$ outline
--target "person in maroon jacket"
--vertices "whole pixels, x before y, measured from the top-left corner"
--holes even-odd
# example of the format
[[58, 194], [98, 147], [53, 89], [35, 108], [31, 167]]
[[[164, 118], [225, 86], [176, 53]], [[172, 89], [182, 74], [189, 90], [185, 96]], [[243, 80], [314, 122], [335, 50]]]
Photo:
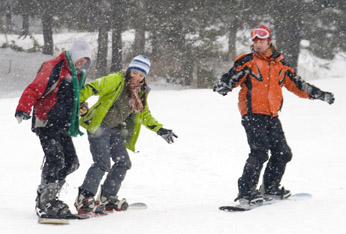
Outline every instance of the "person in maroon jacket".
[[81, 38], [74, 41], [69, 51], [64, 51], [57, 57], [44, 63], [39, 70], [36, 77], [32, 83], [28, 85], [19, 99], [19, 103], [16, 109], [15, 116], [20, 124], [22, 120], [27, 120], [31, 118], [30, 114], [33, 107], [32, 129], [39, 137], [45, 156], [40, 185], [38, 185], [36, 203], [36, 212], [39, 217], [46, 218], [69, 218], [73, 217], [67, 204], [57, 198], [67, 176], [79, 168], [79, 163], [75, 149], [73, 144], [72, 137], [83, 134], [79, 130], [79, 93], [85, 81], [85, 70], [89, 68], [91, 64], [91, 58], [89, 45]]

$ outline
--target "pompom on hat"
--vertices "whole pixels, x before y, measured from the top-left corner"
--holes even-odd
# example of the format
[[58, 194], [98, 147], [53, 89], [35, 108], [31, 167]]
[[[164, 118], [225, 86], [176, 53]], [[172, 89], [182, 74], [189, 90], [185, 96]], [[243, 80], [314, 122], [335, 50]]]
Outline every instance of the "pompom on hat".
[[151, 64], [150, 60], [147, 56], [141, 55], [139, 55], [134, 58], [133, 59], [130, 63], [127, 69], [128, 70], [136, 70], [144, 74], [144, 76], [147, 76], [148, 72], [149, 74]]

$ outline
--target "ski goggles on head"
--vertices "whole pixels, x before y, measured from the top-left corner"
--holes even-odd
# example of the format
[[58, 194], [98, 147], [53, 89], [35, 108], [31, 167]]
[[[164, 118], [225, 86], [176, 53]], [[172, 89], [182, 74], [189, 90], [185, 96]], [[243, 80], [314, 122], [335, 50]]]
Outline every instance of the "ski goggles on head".
[[256, 37], [260, 39], [269, 39], [270, 37], [270, 33], [266, 30], [261, 28], [258, 28], [254, 29], [251, 33], [251, 37], [253, 41]]

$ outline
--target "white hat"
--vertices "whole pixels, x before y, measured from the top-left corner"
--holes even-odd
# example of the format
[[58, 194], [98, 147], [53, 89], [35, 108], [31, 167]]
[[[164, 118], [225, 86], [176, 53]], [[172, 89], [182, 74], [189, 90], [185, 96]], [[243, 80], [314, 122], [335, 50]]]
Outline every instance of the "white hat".
[[69, 51], [73, 64], [75, 64], [76, 61], [81, 58], [88, 58], [88, 62], [81, 68], [85, 70], [89, 68], [91, 64], [91, 53], [88, 45], [86, 41], [82, 38], [77, 38], [73, 43]]
[[139, 55], [134, 58], [133, 59], [130, 63], [128, 67], [128, 70], [136, 70], [144, 74], [144, 76], [147, 76], [148, 72], [149, 74], [150, 66], [151, 66], [150, 59], [146, 56], [143, 55]]

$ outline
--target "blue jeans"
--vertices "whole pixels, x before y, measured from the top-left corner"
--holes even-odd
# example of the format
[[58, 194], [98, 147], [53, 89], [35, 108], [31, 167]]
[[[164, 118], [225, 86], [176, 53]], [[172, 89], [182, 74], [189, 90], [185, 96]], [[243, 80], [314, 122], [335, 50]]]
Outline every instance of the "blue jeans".
[[[120, 188], [121, 184], [125, 177], [126, 173], [131, 167], [131, 162], [123, 140], [120, 134], [120, 128], [110, 128], [104, 123], [102, 123], [98, 130], [94, 134], [88, 133], [88, 138], [90, 146], [90, 150], [93, 158], [93, 162], [86, 175], [81, 188], [95, 195], [96, 194], [101, 181], [106, 172], [108, 173], [103, 185], [103, 190], [112, 195], [117, 195]], [[114, 163], [111, 167], [111, 158]]]

